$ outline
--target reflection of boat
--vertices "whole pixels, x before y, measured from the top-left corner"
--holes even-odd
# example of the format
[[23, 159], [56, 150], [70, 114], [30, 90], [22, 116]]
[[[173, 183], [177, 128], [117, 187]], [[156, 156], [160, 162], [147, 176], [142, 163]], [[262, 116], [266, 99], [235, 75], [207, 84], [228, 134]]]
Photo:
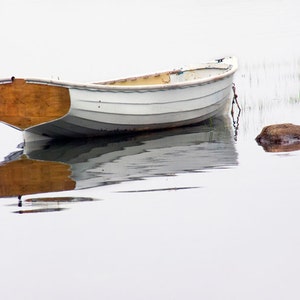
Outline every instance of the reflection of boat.
[[176, 70], [144, 76], [113, 81], [89, 84], [81, 84], [35, 79], [10, 79], [0, 80], [0, 120], [25, 131], [25, 140], [30, 140], [34, 135], [52, 137], [72, 137], [95, 136], [132, 131], [139, 131], [169, 128], [198, 123], [213, 116], [221, 114], [227, 106], [231, 89], [233, 75], [237, 69], [237, 63], [235, 58], [229, 57], [205, 63], [193, 68]]
[[26, 156], [22, 156], [15, 160], [6, 162], [0, 164], [0, 196], [14, 196], [38, 193], [43, 192], [49, 192], [65, 190], [71, 190], [75, 188], [75, 181], [70, 178], [71, 172], [69, 165], [60, 162], [44, 161], [28, 159]]
[[[25, 145], [24, 153], [29, 161], [47, 163], [51, 164], [55, 163], [69, 166], [71, 171], [65, 175], [75, 181], [77, 189], [110, 184], [131, 180], [137, 180], [153, 176], [167, 176], [185, 172], [197, 171], [209, 168], [232, 166], [237, 164], [237, 155], [234, 145], [231, 125], [228, 117], [219, 119], [213, 119], [211, 124], [205, 124], [201, 125], [145, 134], [91, 139], [87, 140], [49, 141], [43, 144], [29, 143]], [[10, 163], [18, 162], [21, 158], [11, 156], [15, 161], [3, 163], [8, 168]], [[40, 173], [35, 176], [39, 177], [42, 184], [46, 178]], [[69, 188], [75, 188], [75, 186], [69, 186]]]

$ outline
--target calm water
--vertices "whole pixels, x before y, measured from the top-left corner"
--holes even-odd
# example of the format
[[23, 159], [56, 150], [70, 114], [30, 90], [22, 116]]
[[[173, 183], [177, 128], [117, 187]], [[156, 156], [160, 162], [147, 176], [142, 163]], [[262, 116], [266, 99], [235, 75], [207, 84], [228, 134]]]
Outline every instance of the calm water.
[[[1, 199], [0, 204], [0, 289], [2, 299], [250, 299], [299, 299], [300, 248], [299, 219], [300, 210], [299, 189], [300, 151], [266, 153], [254, 140], [264, 126], [274, 123], [289, 122], [300, 124], [300, 45], [299, 2], [295, 0], [279, 1], [235, 1], [231, 0], [197, 1], [111, 1], [107, 4], [100, 1], [25, 1], [11, 0], [0, 11], [1, 36], [1, 52], [0, 77], [20, 76], [53, 77], [68, 80], [91, 81], [154, 71], [185, 64], [190, 64], [206, 58], [237, 55], [240, 66], [234, 80], [242, 109], [239, 119], [235, 109], [234, 121], [230, 116], [194, 127], [128, 137], [41, 145], [29, 145], [25, 150], [28, 159], [21, 159], [22, 151], [16, 147], [22, 140], [20, 132], [0, 124], [1, 143], [0, 150]], [[18, 206], [18, 199], [7, 195], [31, 190], [35, 193], [23, 196], [22, 207]], [[58, 192], [63, 187], [70, 190]]]

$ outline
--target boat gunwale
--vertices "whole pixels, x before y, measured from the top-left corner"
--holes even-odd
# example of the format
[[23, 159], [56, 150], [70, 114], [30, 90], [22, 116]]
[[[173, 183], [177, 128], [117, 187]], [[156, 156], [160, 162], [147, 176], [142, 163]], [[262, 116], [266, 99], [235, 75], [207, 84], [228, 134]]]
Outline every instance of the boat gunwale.
[[[198, 67], [169, 71], [170, 74], [178, 72], [183, 72], [204, 69], [223, 69], [226, 71], [224, 73], [214, 76], [202, 78], [194, 80], [189, 80], [181, 82], [169, 83], [158, 84], [144, 85], [130, 85], [126, 86], [120, 85], [111, 85], [104, 82], [102, 83], [74, 83], [66, 81], [55, 80], [51, 80], [35, 78], [24, 78], [25, 82], [31, 84], [38, 84], [64, 87], [71, 89], [84, 89], [97, 91], [110, 92], [117, 92], [121, 91], [126, 92], [137, 92], [161, 90], [179, 89], [208, 84], [214, 82], [221, 80], [230, 76], [234, 74], [238, 68], [237, 61], [235, 57], [226, 57], [220, 62], [217, 60], [205, 63], [203, 63], [203, 67]], [[7, 84], [13, 82], [12, 78], [0, 80], [0, 84]], [[226, 69], [222, 68], [218, 68], [218, 64], [221, 64], [229, 66]], [[149, 74], [143, 76], [150, 76], [156, 74]], [[127, 78], [123, 78], [126, 80]]]

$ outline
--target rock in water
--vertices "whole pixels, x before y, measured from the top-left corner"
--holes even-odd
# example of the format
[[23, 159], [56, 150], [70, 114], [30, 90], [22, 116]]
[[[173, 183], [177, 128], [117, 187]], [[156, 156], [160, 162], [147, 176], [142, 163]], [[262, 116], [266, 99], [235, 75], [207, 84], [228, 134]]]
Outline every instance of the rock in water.
[[256, 141], [259, 145], [263, 146], [264, 150], [274, 152], [282, 152], [300, 150], [300, 125], [296, 125], [289, 123], [280, 124], [270, 125], [263, 128], [260, 134], [256, 137]]

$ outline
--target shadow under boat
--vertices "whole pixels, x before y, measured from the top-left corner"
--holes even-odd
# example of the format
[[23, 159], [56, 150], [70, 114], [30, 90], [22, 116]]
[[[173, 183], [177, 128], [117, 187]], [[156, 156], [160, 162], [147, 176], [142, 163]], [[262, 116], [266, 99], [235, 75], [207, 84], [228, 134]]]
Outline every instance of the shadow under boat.
[[201, 171], [206, 169], [230, 167], [237, 165], [237, 154], [234, 144], [233, 130], [230, 117], [222, 117], [197, 126], [186, 127], [165, 131], [142, 133], [144, 134], [88, 139], [80, 139], [64, 141], [51, 140], [45, 143], [27, 143], [22, 151], [9, 155], [4, 162], [0, 163], [0, 197], [4, 197], [89, 188], [103, 185], [114, 184], [131, 180], [139, 180], [154, 176], [170, 176], [180, 173]]

